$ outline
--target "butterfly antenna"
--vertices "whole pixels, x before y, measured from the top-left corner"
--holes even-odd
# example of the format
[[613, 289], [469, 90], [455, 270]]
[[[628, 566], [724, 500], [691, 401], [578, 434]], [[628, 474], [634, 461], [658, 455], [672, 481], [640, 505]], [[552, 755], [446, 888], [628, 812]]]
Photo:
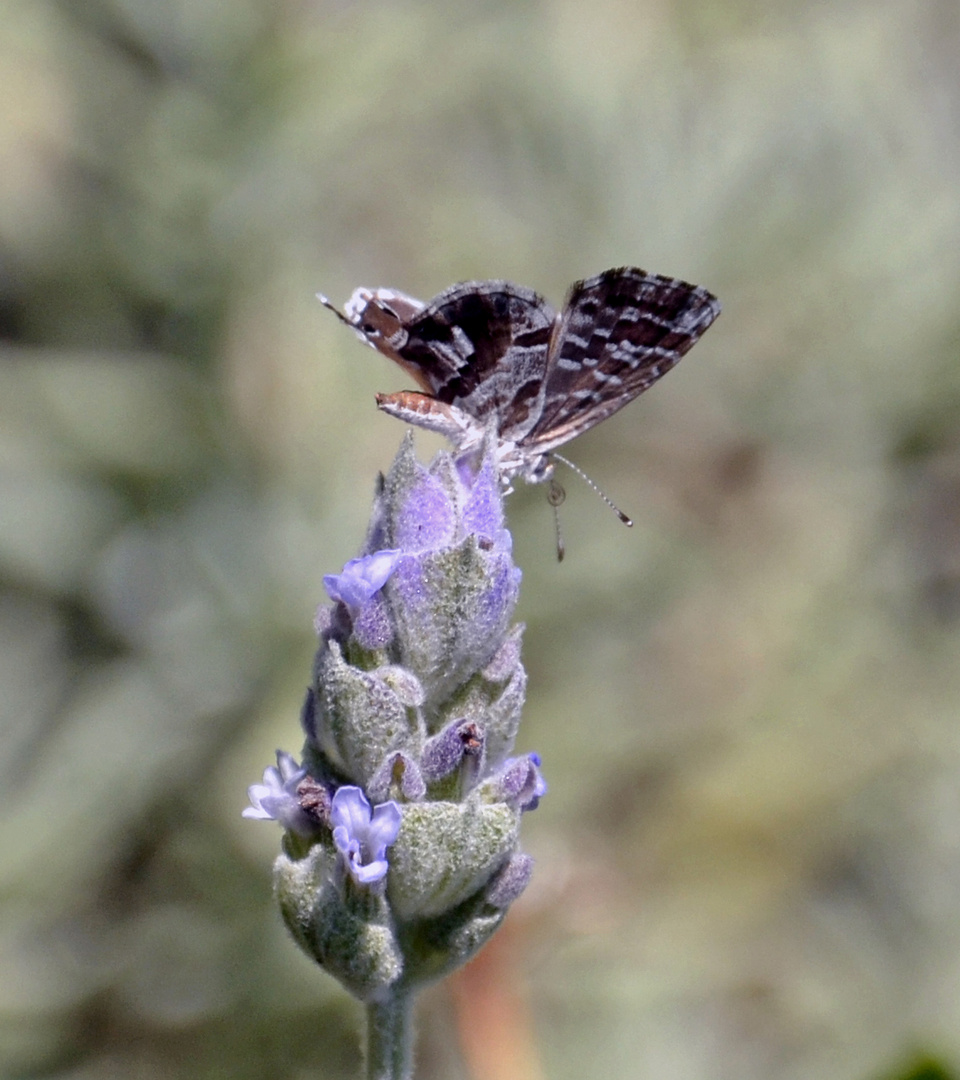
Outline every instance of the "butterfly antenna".
[[631, 528], [634, 523], [599, 487], [582, 469], [555, 451], [551, 451], [551, 456], [570, 468], [584, 480], [594, 491], [617, 515], [622, 523]]
[[565, 500], [566, 496], [565, 490], [555, 479], [550, 478], [547, 496], [549, 503], [553, 509], [555, 525], [557, 558], [559, 563], [563, 561], [565, 553], [565, 547], [560, 526], [559, 507]]
[[316, 297], [321, 303], [325, 307], [331, 311], [346, 325], [355, 330], [356, 328], [352, 322], [323, 294], [318, 292]]

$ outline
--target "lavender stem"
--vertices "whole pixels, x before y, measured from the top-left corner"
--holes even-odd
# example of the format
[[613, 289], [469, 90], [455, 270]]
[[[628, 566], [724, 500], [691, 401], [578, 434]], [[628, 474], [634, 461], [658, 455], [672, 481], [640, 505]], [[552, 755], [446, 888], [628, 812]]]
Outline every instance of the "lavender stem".
[[367, 1004], [366, 1080], [412, 1080], [413, 1016], [414, 994], [408, 990], [397, 987], [381, 1000]]

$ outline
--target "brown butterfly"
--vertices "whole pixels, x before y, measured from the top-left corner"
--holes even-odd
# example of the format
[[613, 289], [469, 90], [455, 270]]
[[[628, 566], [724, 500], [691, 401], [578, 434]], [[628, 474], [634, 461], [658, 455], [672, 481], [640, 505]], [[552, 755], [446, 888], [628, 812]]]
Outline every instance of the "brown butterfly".
[[573, 285], [560, 312], [532, 290], [500, 280], [455, 284], [426, 304], [393, 289], [356, 289], [341, 314], [322, 294], [319, 299], [357, 332], [363, 341], [403, 367], [423, 390], [377, 395], [380, 409], [409, 423], [444, 434], [461, 450], [480, 445], [489, 426], [494, 423], [498, 438], [498, 464], [505, 483], [516, 476], [536, 483], [552, 477], [551, 451], [619, 411], [672, 368], [720, 314], [719, 301], [704, 288], [630, 267], [612, 269]]

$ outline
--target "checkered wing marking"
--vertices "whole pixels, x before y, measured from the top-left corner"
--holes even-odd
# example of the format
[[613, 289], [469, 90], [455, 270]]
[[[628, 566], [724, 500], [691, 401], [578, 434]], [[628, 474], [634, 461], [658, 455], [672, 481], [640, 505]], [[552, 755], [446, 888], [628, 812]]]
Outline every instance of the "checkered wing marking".
[[441, 402], [457, 405], [482, 423], [495, 415], [501, 438], [518, 440], [536, 425], [542, 406], [549, 345], [557, 316], [555, 310], [534, 291], [501, 280], [457, 284], [441, 293], [407, 324], [408, 340], [398, 351], [404, 362], [423, 374], [423, 382]]
[[524, 444], [544, 452], [563, 443], [605, 419], [645, 391], [676, 364], [721, 312], [719, 302], [705, 288], [628, 267], [611, 270], [573, 285], [564, 307], [551, 350], [545, 390], [545, 405], [536, 424]]

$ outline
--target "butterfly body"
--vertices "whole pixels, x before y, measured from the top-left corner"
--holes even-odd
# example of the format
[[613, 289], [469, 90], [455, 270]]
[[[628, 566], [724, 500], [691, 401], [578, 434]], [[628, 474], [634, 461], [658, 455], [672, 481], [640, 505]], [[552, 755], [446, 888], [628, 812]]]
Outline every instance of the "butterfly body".
[[376, 396], [380, 409], [413, 425], [441, 433], [464, 451], [480, 445], [491, 424], [497, 432], [499, 469], [506, 484], [517, 475], [531, 483], [548, 479], [552, 472], [551, 451], [607, 418], [649, 388], [687, 352], [720, 313], [719, 302], [704, 288], [625, 266], [573, 284], [559, 313], [536, 292], [505, 281], [466, 282], [449, 287], [426, 304], [393, 289], [356, 289], [340, 316], [367, 343], [403, 367], [422, 389]]

